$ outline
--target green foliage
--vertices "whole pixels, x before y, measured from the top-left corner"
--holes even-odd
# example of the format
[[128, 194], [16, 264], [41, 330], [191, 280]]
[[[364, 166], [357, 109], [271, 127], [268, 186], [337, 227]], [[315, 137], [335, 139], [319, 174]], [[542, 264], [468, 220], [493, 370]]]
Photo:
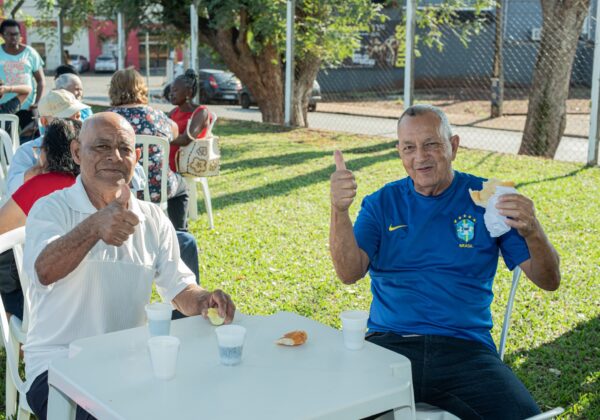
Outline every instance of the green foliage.
[[50, 45], [55, 45], [57, 42], [56, 32], [57, 28], [53, 25], [44, 24], [44, 21], [49, 22], [55, 22], [58, 14], [62, 12], [64, 18], [63, 39], [66, 45], [72, 43], [74, 39], [83, 28], [88, 26], [90, 16], [93, 16], [95, 12], [95, 4], [93, 0], [36, 0], [36, 7], [41, 13], [40, 23], [37, 28], [41, 35], [45, 37], [47, 41]]

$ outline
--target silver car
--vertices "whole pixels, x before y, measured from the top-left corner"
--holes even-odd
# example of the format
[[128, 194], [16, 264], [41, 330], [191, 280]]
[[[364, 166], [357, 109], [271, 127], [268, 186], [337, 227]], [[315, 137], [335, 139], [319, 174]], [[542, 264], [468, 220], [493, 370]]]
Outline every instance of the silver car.
[[104, 55], [104, 54], [97, 57], [94, 67], [95, 72], [115, 72], [117, 69], [117, 60], [115, 56], [109, 55]]

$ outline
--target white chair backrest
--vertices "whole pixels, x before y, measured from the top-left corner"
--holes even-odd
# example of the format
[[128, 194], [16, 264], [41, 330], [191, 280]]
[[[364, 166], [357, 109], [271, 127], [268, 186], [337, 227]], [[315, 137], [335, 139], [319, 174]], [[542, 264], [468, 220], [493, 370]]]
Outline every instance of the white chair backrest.
[[8, 133], [4, 130], [0, 128], [0, 204], [7, 200], [7, 176], [9, 168], [10, 163], [12, 160], [13, 154], [12, 141]]
[[10, 114], [0, 114], [0, 128], [6, 131], [9, 135], [12, 141], [13, 145], [13, 153], [18, 148], [20, 144], [19, 135], [19, 119], [16, 115]]
[[143, 190], [143, 201], [151, 201], [149, 190], [149, 177], [148, 165], [149, 147], [155, 145], [161, 147], [163, 159], [162, 162], [160, 185], [161, 197], [160, 205], [162, 209], [166, 211], [167, 203], [167, 186], [169, 167], [169, 142], [166, 138], [149, 135], [136, 135], [136, 147], [141, 146], [142, 151], [141, 155], [142, 165], [147, 178]]
[[[19, 373], [19, 337], [26, 329], [26, 320], [24, 319], [22, 326], [17, 322], [13, 322], [13, 318], [17, 320], [15, 316], [11, 317], [11, 322], [9, 323], [2, 299], [0, 297], [0, 319], [2, 338], [6, 353], [8, 372], [13, 383], [19, 392], [24, 392], [24, 385]], [[22, 267], [22, 253], [17, 252], [25, 242], [25, 227], [21, 227], [0, 235], [0, 253], [12, 249], [15, 251], [15, 258], [17, 262], [17, 266]], [[27, 309], [27, 305], [25, 305], [24, 318], [26, 317]], [[26, 294], [26, 287], [22, 283], [23, 291]], [[14, 326], [18, 327], [20, 331], [14, 331]]]

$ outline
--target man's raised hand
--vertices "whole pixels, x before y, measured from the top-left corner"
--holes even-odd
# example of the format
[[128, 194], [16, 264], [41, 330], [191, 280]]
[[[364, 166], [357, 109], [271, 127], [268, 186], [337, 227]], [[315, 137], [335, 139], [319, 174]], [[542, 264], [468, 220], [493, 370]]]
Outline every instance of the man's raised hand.
[[131, 211], [127, 209], [131, 194], [128, 186], [124, 182], [120, 188], [115, 199], [108, 205], [96, 213], [97, 216], [98, 230], [99, 237], [107, 244], [117, 246], [121, 246], [135, 230], [135, 226], [139, 223], [138, 217]]
[[336, 167], [336, 171], [332, 174], [330, 179], [331, 183], [331, 201], [333, 209], [340, 212], [344, 212], [348, 210], [354, 199], [357, 189], [357, 185], [353, 173], [346, 169], [346, 165], [341, 151], [337, 150], [334, 153], [334, 158]]

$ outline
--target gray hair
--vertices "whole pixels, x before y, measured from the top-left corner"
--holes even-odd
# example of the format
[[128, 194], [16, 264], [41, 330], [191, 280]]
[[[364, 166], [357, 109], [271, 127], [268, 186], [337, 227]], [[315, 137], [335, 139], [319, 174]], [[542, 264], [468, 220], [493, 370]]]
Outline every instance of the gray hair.
[[63, 89], [68, 90], [68, 88], [76, 82], [77, 82], [81, 83], [81, 79], [76, 75], [68, 73], [67, 73], [60, 75], [55, 81], [55, 89]]
[[435, 106], [427, 104], [416, 104], [406, 109], [398, 119], [398, 127], [405, 116], [409, 116], [412, 117], [428, 113], [432, 113], [438, 116], [440, 123], [438, 128], [440, 136], [449, 141], [452, 136], [452, 131], [451, 126], [445, 113], [439, 108]]

